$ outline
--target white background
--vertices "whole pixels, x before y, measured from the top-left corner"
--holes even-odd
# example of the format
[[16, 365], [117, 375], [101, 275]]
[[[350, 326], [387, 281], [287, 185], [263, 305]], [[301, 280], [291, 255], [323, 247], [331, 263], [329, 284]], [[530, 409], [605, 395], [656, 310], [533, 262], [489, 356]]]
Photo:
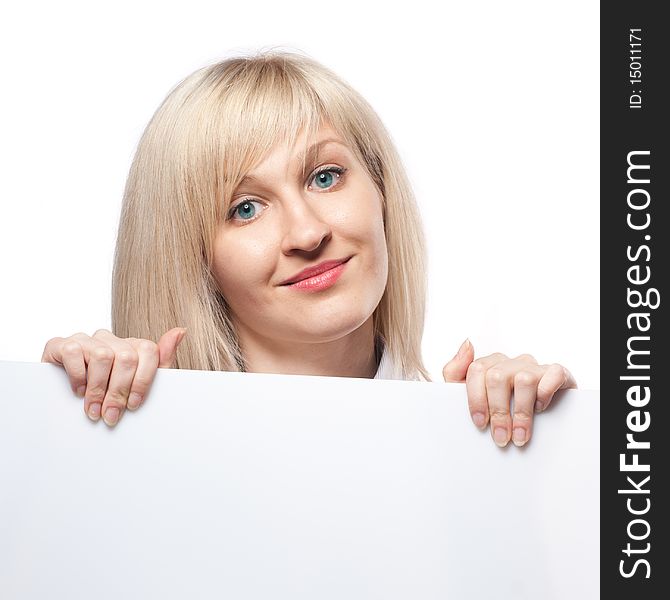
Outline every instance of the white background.
[[2, 274], [0, 360], [39, 361], [47, 339], [110, 326], [111, 269], [123, 188], [136, 143], [155, 109], [175, 84], [196, 69], [236, 53], [276, 46], [303, 51], [338, 73], [364, 95], [386, 123], [403, 158], [423, 213], [429, 244], [429, 300], [424, 345], [425, 363], [435, 378], [466, 336], [471, 338], [478, 356], [498, 351], [511, 355], [529, 351], [541, 362], [560, 362], [572, 370], [581, 388], [599, 389], [599, 8], [597, 2], [414, 2], [400, 4], [310, 0], [277, 2], [117, 2], [104, 8], [85, 2], [27, 2], [5, 9], [0, 27], [3, 91], [0, 97], [0, 156], [2, 168], [0, 239]]

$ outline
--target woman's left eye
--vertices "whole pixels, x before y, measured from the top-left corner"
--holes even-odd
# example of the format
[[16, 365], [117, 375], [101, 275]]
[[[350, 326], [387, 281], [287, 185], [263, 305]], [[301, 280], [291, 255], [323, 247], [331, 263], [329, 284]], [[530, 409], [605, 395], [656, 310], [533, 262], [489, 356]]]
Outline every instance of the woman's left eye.
[[334, 167], [330, 166], [319, 170], [312, 176], [311, 181], [320, 189], [329, 189], [338, 183], [342, 175], [345, 173], [346, 169], [339, 167]]

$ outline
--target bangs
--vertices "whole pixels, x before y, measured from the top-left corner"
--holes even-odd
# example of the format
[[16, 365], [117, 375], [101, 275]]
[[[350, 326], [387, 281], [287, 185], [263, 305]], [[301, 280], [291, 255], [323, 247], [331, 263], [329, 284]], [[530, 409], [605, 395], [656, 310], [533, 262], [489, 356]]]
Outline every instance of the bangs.
[[223, 210], [225, 214], [233, 192], [247, 173], [260, 164], [271, 151], [279, 145], [284, 145], [288, 149], [293, 148], [299, 136], [304, 133], [304, 147], [297, 149], [303, 156], [303, 171], [305, 167], [305, 151], [323, 124], [332, 120], [323, 100], [308, 83], [304, 74], [298, 72], [294, 65], [288, 65], [277, 59], [270, 59], [259, 64], [230, 64], [225, 77], [226, 81], [219, 101], [224, 122], [220, 138], [223, 176]]
[[[262, 59], [250, 62], [246, 59], [231, 59], [204, 72], [205, 88], [210, 90], [201, 118], [201, 140], [205, 143], [217, 140], [215, 152], [205, 151], [209, 170], [218, 174], [221, 215], [225, 215], [235, 190], [247, 173], [254, 169], [279, 143], [292, 150], [301, 134], [305, 134], [303, 147], [296, 149], [303, 157], [302, 171], [306, 169], [305, 152], [323, 125], [327, 124], [333, 128], [362, 163], [370, 165], [360, 144], [365, 138], [365, 128], [357, 127], [350, 117], [359, 113], [341, 88], [342, 83], [322, 71], [311, 70], [308, 61], [296, 62], [288, 61], [282, 56], [267, 54]], [[380, 174], [371, 173], [376, 182], [381, 180]]]

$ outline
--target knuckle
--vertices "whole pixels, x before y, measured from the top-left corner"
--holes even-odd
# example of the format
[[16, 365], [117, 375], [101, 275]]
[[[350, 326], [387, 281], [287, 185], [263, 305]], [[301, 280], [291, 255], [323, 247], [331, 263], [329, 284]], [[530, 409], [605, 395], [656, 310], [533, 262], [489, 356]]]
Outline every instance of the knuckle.
[[138, 355], [136, 351], [132, 349], [126, 349], [121, 351], [116, 355], [115, 362], [119, 363], [123, 367], [132, 367], [137, 365], [138, 361]]
[[63, 342], [64, 338], [59, 337], [56, 337], [49, 339], [46, 343], [44, 347], [43, 354], [43, 358], [52, 351], [52, 347], [57, 345]]
[[45, 345], [45, 348], [62, 342], [64, 341], [64, 338], [60, 337], [54, 337], [49, 339]]
[[549, 370], [552, 374], [561, 377], [565, 377], [566, 371], [565, 373], [565, 368], [561, 365], [557, 363], [554, 363], [550, 365]]
[[126, 406], [127, 401], [130, 391], [127, 387], [119, 387], [113, 390], [108, 390], [106, 397], [104, 402], [105, 406], [115, 406], [118, 408], [122, 408]]
[[525, 424], [529, 423], [533, 417], [532, 412], [528, 412], [525, 408], [515, 408], [515, 412], [513, 418], [515, 422], [519, 422]]
[[102, 387], [98, 385], [87, 386], [86, 395], [86, 399], [89, 401], [102, 401], [105, 397], [106, 392], [107, 392], [106, 388]]
[[561, 364], [553, 363], [547, 370], [545, 376], [539, 383], [537, 393], [543, 398], [551, 397], [555, 391], [561, 387], [565, 381], [566, 375], [565, 369]]
[[480, 360], [476, 360], [471, 363], [468, 369], [469, 372], [474, 375], [482, 375], [486, 372], [486, 368], [484, 364]]
[[98, 346], [91, 351], [91, 356], [96, 360], [102, 362], [112, 362], [114, 359], [114, 353], [112, 349], [108, 347], [104, 346]]
[[62, 348], [62, 353], [70, 356], [80, 354], [82, 350], [81, 346], [78, 342], [71, 340], [63, 343]]
[[93, 338], [102, 334], [111, 333], [109, 330], [105, 329], [97, 329], [93, 335]]
[[487, 385], [499, 386], [504, 383], [505, 379], [505, 375], [503, 371], [496, 367], [492, 367], [486, 371], [486, 381]]
[[493, 409], [490, 413], [491, 420], [502, 421], [506, 421], [510, 415], [509, 410], [499, 409]]
[[529, 371], [522, 370], [517, 373], [514, 377], [514, 381], [515, 387], [532, 387], [536, 385], [538, 380], [537, 376], [533, 373]]
[[159, 351], [158, 350], [158, 346], [154, 341], [144, 339], [139, 342], [138, 347], [138, 351], [149, 356], [158, 356]]

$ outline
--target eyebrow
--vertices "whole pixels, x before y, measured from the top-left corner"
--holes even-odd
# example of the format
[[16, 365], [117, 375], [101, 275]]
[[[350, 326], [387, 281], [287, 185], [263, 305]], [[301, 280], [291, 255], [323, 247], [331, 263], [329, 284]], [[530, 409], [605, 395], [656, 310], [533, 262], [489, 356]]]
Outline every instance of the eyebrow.
[[[340, 138], [327, 138], [311, 145], [304, 154], [299, 154], [298, 159], [299, 163], [309, 164], [309, 162], [315, 161], [318, 156], [320, 150], [325, 146], [329, 144], [338, 144], [346, 147], [346, 144]], [[251, 175], [246, 175], [237, 186], [239, 187], [246, 183], [259, 181], [257, 180], [259, 179]]]

